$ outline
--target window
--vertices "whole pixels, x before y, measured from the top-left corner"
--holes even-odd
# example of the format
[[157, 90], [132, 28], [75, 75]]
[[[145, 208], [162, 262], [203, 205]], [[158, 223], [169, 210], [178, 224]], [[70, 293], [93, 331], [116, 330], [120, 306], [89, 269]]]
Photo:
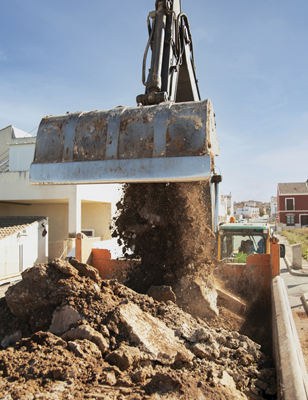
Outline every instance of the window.
[[295, 224], [295, 216], [293, 215], [286, 215], [286, 222], [287, 226], [294, 226]]
[[286, 201], [286, 210], [292, 210], [296, 209], [294, 207], [294, 198], [287, 198]]
[[94, 237], [94, 229], [83, 229], [80, 231], [88, 237]]
[[266, 254], [266, 246], [267, 234], [255, 233], [246, 234], [241, 235], [240, 231], [237, 233], [232, 233], [226, 234], [221, 237], [221, 260], [225, 260], [229, 262], [234, 262], [232, 261], [238, 253], [243, 241], [251, 240], [254, 248], [253, 249], [254, 252], [260, 254]]
[[300, 220], [301, 218], [301, 226], [308, 226], [308, 215], [301, 215]]

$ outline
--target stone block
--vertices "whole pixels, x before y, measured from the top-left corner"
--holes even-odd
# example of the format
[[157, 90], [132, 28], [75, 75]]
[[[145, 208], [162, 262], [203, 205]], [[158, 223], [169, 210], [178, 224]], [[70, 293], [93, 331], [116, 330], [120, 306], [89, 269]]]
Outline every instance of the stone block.
[[102, 353], [103, 354], [104, 354], [108, 351], [109, 347], [109, 346], [106, 340], [101, 333], [98, 332], [88, 325], [82, 325], [65, 333], [62, 335], [62, 339], [66, 341], [73, 341], [77, 339], [81, 340], [86, 339], [96, 344]]
[[78, 233], [76, 237], [75, 257], [79, 262], [91, 265], [92, 259], [92, 248], [93, 244], [91, 240], [90, 241], [86, 235], [82, 233]]
[[170, 300], [175, 303], [176, 301], [176, 297], [171, 287], [172, 286], [161, 285], [163, 286], [154, 286], [152, 285], [147, 292], [147, 294], [155, 300], [158, 301], [162, 301], [166, 302], [166, 301]]
[[22, 333], [21, 331], [17, 331], [12, 334], [8, 336], [4, 336], [6, 337], [1, 341], [1, 346], [4, 348], [8, 347], [19, 341], [22, 337]]
[[178, 360], [189, 362], [194, 358], [194, 355], [181, 343], [179, 339], [175, 337], [175, 333], [170, 329], [161, 321], [144, 312], [135, 304], [129, 304], [125, 305], [121, 305], [118, 310], [118, 317], [126, 327], [131, 340], [141, 347], [143, 352], [143, 359], [157, 360], [163, 364], [172, 364]]
[[106, 361], [112, 365], [116, 365], [121, 371], [124, 371], [128, 369], [133, 366], [134, 367], [138, 366], [140, 359], [140, 351], [138, 348], [127, 346], [123, 344], [116, 350], [108, 354], [104, 361]]
[[86, 339], [82, 339], [84, 340], [77, 340], [69, 342], [68, 341], [68, 346], [69, 350], [73, 352], [76, 356], [90, 361], [95, 362], [95, 360], [100, 360], [102, 357], [101, 351], [99, 349], [97, 345], [90, 341]]
[[54, 334], [61, 334], [67, 331], [69, 328], [71, 324], [75, 324], [77, 321], [81, 319], [81, 317], [77, 311], [70, 306], [69, 305], [65, 305], [54, 311], [51, 325], [48, 331]]
[[292, 257], [292, 268], [295, 269], [302, 269], [302, 244], [300, 243], [298, 244], [291, 245]]
[[183, 309], [186, 312], [197, 318], [214, 318], [218, 316], [219, 312], [217, 305], [217, 292], [211, 277], [204, 277], [191, 274], [193, 275], [186, 275], [181, 278], [178, 284], [174, 285], [173, 289], [176, 296], [177, 305]]

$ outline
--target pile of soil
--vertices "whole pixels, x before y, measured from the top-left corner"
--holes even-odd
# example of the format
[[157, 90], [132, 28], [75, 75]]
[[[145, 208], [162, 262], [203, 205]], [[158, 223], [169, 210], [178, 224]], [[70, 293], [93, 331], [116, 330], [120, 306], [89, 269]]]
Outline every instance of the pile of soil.
[[114, 280], [102, 280], [94, 268], [74, 260], [69, 262], [54, 260], [51, 264], [38, 265], [22, 273], [22, 281], [8, 289], [6, 297], [0, 300], [0, 392], [4, 400], [61, 399], [175, 399], [275, 399], [276, 388], [275, 369], [271, 368], [270, 360], [260, 351], [260, 346], [238, 332], [208, 325], [204, 320], [194, 318], [175, 305], [170, 299], [160, 303], [147, 295], [140, 294]]
[[212, 215], [209, 182], [191, 182], [187, 183], [158, 183], [146, 184], [142, 183], [124, 184], [122, 200], [116, 205], [119, 212], [114, 221], [113, 237], [118, 237], [119, 243], [131, 251], [124, 256], [134, 258], [142, 258], [138, 271], [133, 271], [126, 283], [129, 287], [141, 293], [146, 293], [150, 286], [170, 285], [173, 287], [180, 281], [182, 277], [191, 274], [202, 275], [202, 279], [210, 285], [211, 273], [214, 266], [212, 259], [215, 252], [215, 239], [212, 229]]

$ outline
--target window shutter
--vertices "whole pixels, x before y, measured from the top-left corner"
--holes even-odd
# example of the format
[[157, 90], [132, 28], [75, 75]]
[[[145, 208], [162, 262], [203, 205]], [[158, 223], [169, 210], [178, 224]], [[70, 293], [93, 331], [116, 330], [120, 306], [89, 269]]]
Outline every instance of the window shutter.
[[285, 209], [290, 210], [294, 210], [293, 201], [293, 199], [287, 199], [286, 206], [287, 204], [287, 208]]

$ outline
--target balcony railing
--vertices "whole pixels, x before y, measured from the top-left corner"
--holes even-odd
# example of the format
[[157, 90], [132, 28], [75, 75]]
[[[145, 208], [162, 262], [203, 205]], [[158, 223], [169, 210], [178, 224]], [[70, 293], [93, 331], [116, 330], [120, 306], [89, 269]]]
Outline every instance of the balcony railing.
[[9, 169], [9, 149], [0, 155], [0, 172], [7, 172]]

